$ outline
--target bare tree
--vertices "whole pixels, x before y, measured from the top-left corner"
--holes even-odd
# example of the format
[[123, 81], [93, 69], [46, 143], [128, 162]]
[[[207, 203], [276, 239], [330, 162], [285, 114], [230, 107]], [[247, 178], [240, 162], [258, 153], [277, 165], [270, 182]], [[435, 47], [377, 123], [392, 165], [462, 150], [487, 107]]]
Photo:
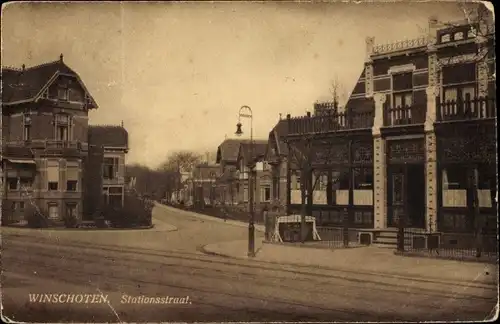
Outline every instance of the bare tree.
[[347, 94], [345, 88], [339, 80], [337, 76], [335, 76], [330, 82], [330, 89], [329, 89], [332, 100], [335, 106], [336, 105], [344, 104], [347, 98]]
[[[306, 216], [312, 212], [312, 208], [314, 191], [316, 188], [321, 178], [324, 174], [319, 170], [315, 170], [315, 162], [323, 163], [320, 161], [323, 160], [326, 164], [329, 158], [323, 159], [318, 156], [313, 144], [314, 140], [313, 136], [303, 136], [297, 140], [293, 140], [287, 139], [289, 150], [289, 157], [290, 161], [289, 166], [293, 166], [299, 170], [301, 179], [300, 183], [301, 199], [301, 225], [300, 236], [301, 242], [305, 242], [307, 234], [306, 221]], [[325, 152], [322, 147], [321, 153], [327, 158], [331, 152], [328, 148]], [[314, 181], [312, 175], [316, 175]]]
[[160, 165], [159, 170], [164, 171], [172, 171], [176, 173], [175, 189], [177, 193], [177, 199], [179, 200], [181, 185], [181, 179], [182, 175], [181, 172], [191, 172], [197, 164], [201, 162], [203, 158], [201, 154], [195, 152], [189, 151], [177, 151], [168, 155], [165, 162]]

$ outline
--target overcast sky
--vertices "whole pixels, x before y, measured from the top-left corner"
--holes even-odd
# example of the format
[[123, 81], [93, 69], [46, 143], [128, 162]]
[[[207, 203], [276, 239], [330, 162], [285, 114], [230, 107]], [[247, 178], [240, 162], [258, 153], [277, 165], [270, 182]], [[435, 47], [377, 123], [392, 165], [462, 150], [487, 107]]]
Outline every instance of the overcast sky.
[[[99, 105], [99, 109], [90, 114], [90, 124], [120, 124], [122, 120], [129, 133], [131, 149], [127, 158], [129, 163], [139, 162], [155, 168], [168, 153], [180, 149], [214, 151], [226, 136], [234, 137], [239, 106], [250, 105], [254, 115], [254, 137], [267, 138], [269, 131], [279, 119], [279, 114], [303, 115], [318, 100], [328, 100], [331, 80], [336, 78], [348, 94], [362, 70], [365, 57], [365, 37], [374, 35], [376, 44], [418, 37], [427, 26], [429, 15], [435, 15], [442, 21], [464, 18], [455, 2], [351, 4], [333, 3], [194, 3], [75, 3], [62, 4], [52, 3], [10, 3], [2, 9], [2, 64], [19, 67], [23, 64], [30, 66], [56, 60], [62, 52], [65, 62], [79, 74]], [[243, 130], [248, 132], [248, 124], [243, 123]]]

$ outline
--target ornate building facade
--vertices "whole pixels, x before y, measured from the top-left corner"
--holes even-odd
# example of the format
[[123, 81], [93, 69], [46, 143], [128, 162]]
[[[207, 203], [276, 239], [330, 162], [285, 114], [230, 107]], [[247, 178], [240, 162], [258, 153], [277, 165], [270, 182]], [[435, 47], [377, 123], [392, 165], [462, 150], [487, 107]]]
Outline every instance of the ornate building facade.
[[[308, 202], [309, 210], [321, 225], [340, 226], [346, 219], [350, 227], [361, 228], [375, 232], [397, 227], [402, 220], [407, 227], [418, 228], [423, 232], [470, 233], [479, 227], [496, 228], [496, 156], [495, 125], [496, 121], [494, 27], [492, 20], [483, 18], [472, 23], [468, 21], [440, 24], [430, 19], [428, 34], [417, 39], [376, 46], [373, 37], [366, 40], [366, 59], [363, 70], [343, 112], [337, 111], [318, 116], [288, 117], [288, 152], [298, 151], [300, 156], [288, 154], [297, 161], [305, 158], [313, 172], [310, 179], [301, 179], [312, 183], [313, 193]], [[295, 167], [288, 170], [289, 182], [287, 203], [290, 213], [296, 213], [300, 208], [300, 168]]]

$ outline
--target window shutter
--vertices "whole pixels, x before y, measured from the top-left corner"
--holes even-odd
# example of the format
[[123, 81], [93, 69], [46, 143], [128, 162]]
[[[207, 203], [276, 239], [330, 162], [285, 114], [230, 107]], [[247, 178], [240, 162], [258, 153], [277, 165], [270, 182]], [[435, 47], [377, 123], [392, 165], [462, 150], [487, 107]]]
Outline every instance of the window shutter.
[[47, 166], [47, 182], [58, 182], [59, 180], [59, 166], [58, 161], [48, 161]]
[[78, 181], [78, 174], [79, 170], [78, 167], [72, 166], [68, 166], [66, 173], [66, 179], [69, 181]]

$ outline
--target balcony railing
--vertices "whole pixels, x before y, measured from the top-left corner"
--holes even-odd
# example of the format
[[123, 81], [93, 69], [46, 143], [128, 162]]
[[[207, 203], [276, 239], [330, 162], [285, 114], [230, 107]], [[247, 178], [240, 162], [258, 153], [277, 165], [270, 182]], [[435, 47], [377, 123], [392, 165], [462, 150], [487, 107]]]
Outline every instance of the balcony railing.
[[449, 100], [442, 102], [438, 101], [437, 108], [437, 121], [446, 121], [469, 120], [478, 119], [495, 118], [497, 114], [496, 111], [496, 98], [482, 97], [478, 97], [474, 98], [467, 98], [464, 100]]
[[428, 42], [428, 38], [425, 36], [414, 39], [410, 39], [386, 44], [381, 44], [374, 46], [372, 54], [376, 55], [379, 54], [383, 54], [415, 48], [427, 46]]
[[5, 144], [8, 146], [21, 147], [25, 147], [35, 149], [62, 149], [66, 148], [73, 149], [81, 149], [85, 147], [86, 143], [85, 144], [78, 141], [70, 141], [48, 140], [26, 140], [24, 141], [10, 141]]
[[387, 107], [385, 112], [384, 119], [384, 126], [392, 126], [407, 125], [422, 124], [425, 122], [426, 112], [426, 107], [423, 105], [415, 105], [411, 106], [399, 106], [392, 108]]
[[348, 112], [333, 112], [327, 115], [311, 116], [309, 112], [308, 115], [299, 117], [290, 117], [288, 121], [288, 134], [290, 135], [311, 134], [333, 132], [346, 130], [369, 129], [373, 126], [374, 113], [373, 111], [358, 113]]

